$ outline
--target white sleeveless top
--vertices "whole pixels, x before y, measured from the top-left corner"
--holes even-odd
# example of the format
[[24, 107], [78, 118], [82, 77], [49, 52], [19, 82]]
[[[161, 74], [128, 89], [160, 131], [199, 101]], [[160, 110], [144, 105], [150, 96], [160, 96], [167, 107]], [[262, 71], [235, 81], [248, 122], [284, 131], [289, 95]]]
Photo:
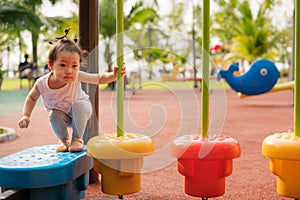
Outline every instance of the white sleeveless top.
[[53, 89], [49, 88], [48, 81], [49, 78], [51, 74], [51, 72], [48, 73], [38, 79], [37, 78], [36, 84], [42, 97], [44, 106], [47, 111], [49, 112], [50, 110], [57, 109], [62, 111], [66, 113], [69, 113], [74, 102], [78, 100], [85, 100], [89, 101], [89, 96], [82, 90], [81, 85], [81, 79], [85, 82], [94, 84], [98, 84], [99, 79], [99, 75], [97, 74], [92, 74], [90, 75], [87, 73], [79, 71], [78, 78], [74, 81], [70, 83], [65, 85], [64, 87], [57, 89]]

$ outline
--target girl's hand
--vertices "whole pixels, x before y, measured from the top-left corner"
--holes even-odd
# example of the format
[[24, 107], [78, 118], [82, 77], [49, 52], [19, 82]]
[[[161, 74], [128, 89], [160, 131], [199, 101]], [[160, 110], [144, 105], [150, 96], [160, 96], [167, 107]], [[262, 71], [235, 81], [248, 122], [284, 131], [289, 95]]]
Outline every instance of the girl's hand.
[[30, 122], [30, 118], [27, 116], [22, 116], [22, 117], [19, 121], [18, 123], [20, 128], [27, 128]]
[[[124, 77], [126, 74], [126, 68], [124, 65], [121, 69], [121, 75]], [[113, 68], [115, 69], [113, 71], [115, 78], [117, 76], [117, 72], [118, 68], [117, 66]]]

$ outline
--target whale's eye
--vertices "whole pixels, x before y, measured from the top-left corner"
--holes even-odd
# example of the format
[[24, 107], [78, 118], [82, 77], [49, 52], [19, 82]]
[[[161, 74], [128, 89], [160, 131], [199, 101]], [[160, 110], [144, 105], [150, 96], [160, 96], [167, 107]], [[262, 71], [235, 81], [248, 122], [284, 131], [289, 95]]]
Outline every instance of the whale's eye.
[[267, 69], [263, 68], [260, 70], [260, 74], [263, 76], [266, 76], [268, 73]]

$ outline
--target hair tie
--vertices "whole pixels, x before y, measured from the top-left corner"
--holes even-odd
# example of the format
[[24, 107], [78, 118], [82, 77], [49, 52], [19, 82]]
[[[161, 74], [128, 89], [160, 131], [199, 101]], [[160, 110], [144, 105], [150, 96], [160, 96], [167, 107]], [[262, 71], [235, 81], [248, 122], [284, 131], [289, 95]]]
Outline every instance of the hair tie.
[[[71, 28], [67, 28], [64, 30], [65, 34], [65, 35], [59, 37], [55, 37], [57, 43], [58, 40], [61, 40], [65, 38], [68, 39], [68, 37], [67, 36]], [[78, 42], [78, 38], [75, 34], [74, 42], [77, 43]], [[52, 41], [48, 41], [49, 44], [53, 45], [53, 42]]]

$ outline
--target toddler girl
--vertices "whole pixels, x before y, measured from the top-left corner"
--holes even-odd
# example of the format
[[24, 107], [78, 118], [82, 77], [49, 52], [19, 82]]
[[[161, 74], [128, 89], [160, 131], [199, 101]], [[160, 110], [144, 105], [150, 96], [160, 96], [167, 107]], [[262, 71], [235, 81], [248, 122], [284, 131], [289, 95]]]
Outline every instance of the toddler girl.
[[[52, 45], [48, 55], [48, 65], [50, 72], [39, 78], [36, 82], [26, 98], [21, 119], [19, 121], [20, 128], [27, 128], [30, 122], [30, 117], [34, 107], [39, 97], [41, 96], [45, 107], [49, 114], [50, 123], [53, 130], [60, 142], [56, 150], [58, 152], [67, 152], [65, 151], [75, 152], [82, 151], [84, 146], [82, 138], [88, 121], [92, 113], [92, 106], [90, 102], [89, 97], [81, 88], [81, 82], [93, 84], [106, 84], [115, 81], [118, 67], [114, 68], [113, 72], [107, 73], [101, 74], [103, 75], [87, 73], [79, 70], [79, 69], [83, 62], [83, 52], [75, 43], [67, 38], [63, 38]], [[72, 126], [72, 137], [70, 141], [69, 137], [67, 127]], [[121, 73], [124, 77], [126, 73], [125, 66], [121, 68]]]

